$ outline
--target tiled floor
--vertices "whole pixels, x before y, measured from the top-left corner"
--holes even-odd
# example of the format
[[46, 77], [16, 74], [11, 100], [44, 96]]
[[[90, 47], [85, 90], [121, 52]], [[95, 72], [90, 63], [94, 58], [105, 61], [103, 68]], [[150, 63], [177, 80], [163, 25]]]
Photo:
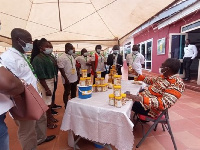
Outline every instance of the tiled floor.
[[[190, 90], [186, 90], [182, 96], [175, 105], [169, 111], [170, 118], [170, 122], [175, 139], [178, 149], [179, 150], [200, 150], [200, 93]], [[159, 124], [157, 131], [152, 131], [151, 133], [139, 148], [136, 148], [139, 150], [173, 150], [173, 145], [170, 137], [167, 131], [163, 132], [161, 127]], [[64, 108], [57, 110], [60, 115], [54, 116], [59, 120], [58, 127], [55, 129], [47, 131], [47, 135], [55, 134], [57, 136], [56, 139], [48, 143], [45, 143], [37, 147], [40, 150], [73, 150], [67, 144], [67, 132], [60, 131], [60, 127], [64, 111]], [[21, 148], [17, 136], [17, 127], [12, 119], [8, 116], [6, 120], [8, 126], [10, 138], [10, 150], [21, 150]], [[56, 95], [56, 103], [62, 105], [63, 105], [62, 100], [63, 86], [60, 79]], [[80, 140], [79, 147], [83, 150], [93, 150], [95, 149], [94, 145], [90, 142], [85, 140]], [[141, 126], [138, 124], [134, 129], [134, 135], [135, 139], [134, 143], [138, 143], [138, 142], [142, 136]], [[125, 65], [123, 72], [123, 79], [127, 79], [127, 68]], [[145, 130], [149, 125], [149, 123], [145, 124]], [[135, 146], [133, 149], [136, 149]]]

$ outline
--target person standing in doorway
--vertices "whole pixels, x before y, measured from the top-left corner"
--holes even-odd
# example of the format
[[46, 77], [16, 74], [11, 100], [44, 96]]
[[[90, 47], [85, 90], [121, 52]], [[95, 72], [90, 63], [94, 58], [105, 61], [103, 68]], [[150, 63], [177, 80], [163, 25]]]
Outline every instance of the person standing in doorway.
[[107, 64], [108, 66], [109, 64], [109, 72], [107, 73], [110, 73], [110, 70], [113, 64], [114, 66], [115, 64], [116, 68], [118, 75], [122, 75], [121, 68], [123, 65], [123, 59], [121, 55], [120, 54], [120, 47], [118, 45], [114, 45], [112, 51], [113, 49], [113, 54], [108, 55]]
[[[133, 45], [132, 50], [132, 54], [128, 54], [126, 58], [128, 68], [129, 67], [130, 67], [135, 70], [138, 74], [142, 74], [142, 65], [144, 65], [144, 56], [140, 53], [139, 52], [139, 46], [137, 45]], [[130, 73], [128, 75], [128, 80], [134, 80], [134, 75]]]
[[198, 53], [197, 49], [195, 45], [190, 44], [190, 39], [188, 39], [185, 41], [185, 45], [186, 45], [184, 49], [183, 65], [183, 67], [185, 71], [185, 78], [182, 79], [185, 81], [189, 81], [191, 79], [190, 74], [190, 67], [194, 58], [196, 57]]
[[74, 57], [72, 56], [73, 52], [73, 45], [70, 43], [66, 43], [65, 46], [65, 53], [64, 53], [59, 57], [57, 61], [59, 70], [60, 70], [62, 77], [63, 84], [64, 88], [63, 100], [66, 108], [68, 100], [68, 98], [71, 92], [71, 98], [72, 98], [76, 97], [77, 85], [77, 78], [76, 63]]

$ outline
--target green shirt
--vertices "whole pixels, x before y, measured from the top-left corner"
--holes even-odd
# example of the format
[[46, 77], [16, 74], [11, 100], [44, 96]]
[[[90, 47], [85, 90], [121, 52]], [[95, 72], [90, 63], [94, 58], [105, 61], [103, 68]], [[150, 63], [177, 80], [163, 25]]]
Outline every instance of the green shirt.
[[35, 57], [33, 60], [32, 65], [39, 80], [40, 79], [50, 79], [55, 77], [56, 73], [56, 69], [53, 61], [51, 60], [49, 55], [45, 55], [45, 54], [41, 52], [41, 53], [36, 56]]

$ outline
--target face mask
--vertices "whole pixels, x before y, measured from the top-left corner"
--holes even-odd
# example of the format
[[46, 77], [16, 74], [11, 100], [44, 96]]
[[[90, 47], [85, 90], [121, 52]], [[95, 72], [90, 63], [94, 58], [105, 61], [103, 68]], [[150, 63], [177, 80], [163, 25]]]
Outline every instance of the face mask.
[[118, 50], [113, 50], [114, 55], [115, 54], [118, 54]]
[[100, 54], [101, 50], [102, 49], [97, 49], [97, 53]]
[[136, 55], [137, 53], [138, 55], [138, 51], [132, 51], [132, 53]]
[[74, 54], [73, 53], [73, 50], [69, 50], [68, 53], [70, 55]]
[[161, 70], [164, 68], [159, 68], [159, 74], [162, 74]]
[[21, 46], [24, 51], [24, 52], [28, 52], [32, 50], [33, 48], [33, 44], [29, 43], [25, 43], [23, 40], [19, 39], [23, 42], [23, 44], [24, 42], [26, 46], [24, 47], [18, 42], [20, 46]]
[[53, 50], [52, 48], [45, 48], [45, 51], [43, 51], [45, 55], [46, 54], [51, 54]]
[[88, 53], [86, 52], [82, 55], [86, 57], [88, 56]]

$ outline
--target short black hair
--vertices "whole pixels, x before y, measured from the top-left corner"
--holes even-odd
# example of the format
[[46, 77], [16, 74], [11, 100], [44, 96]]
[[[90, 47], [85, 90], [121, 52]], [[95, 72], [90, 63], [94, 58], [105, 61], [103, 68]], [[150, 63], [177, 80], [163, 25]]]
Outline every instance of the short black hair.
[[45, 38], [41, 38], [41, 40], [39, 40], [37, 45], [38, 45], [39, 48], [43, 46], [46, 42], [48, 42]]
[[133, 45], [132, 50], [139, 50], [139, 45]]
[[65, 46], [65, 50], [67, 49], [70, 50], [68, 49], [73, 49], [73, 45], [70, 43], [66, 43]]
[[88, 50], [84, 48], [81, 50], [81, 55], [83, 55], [83, 52]]
[[102, 46], [100, 45], [96, 45], [95, 50], [100, 49], [102, 49]]
[[115, 50], [120, 50], [120, 49], [119, 45], [114, 45], [112, 49]]
[[171, 69], [172, 73], [177, 74], [181, 66], [181, 63], [179, 59], [173, 58], [169, 58], [164, 62], [167, 68], [168, 67]]

